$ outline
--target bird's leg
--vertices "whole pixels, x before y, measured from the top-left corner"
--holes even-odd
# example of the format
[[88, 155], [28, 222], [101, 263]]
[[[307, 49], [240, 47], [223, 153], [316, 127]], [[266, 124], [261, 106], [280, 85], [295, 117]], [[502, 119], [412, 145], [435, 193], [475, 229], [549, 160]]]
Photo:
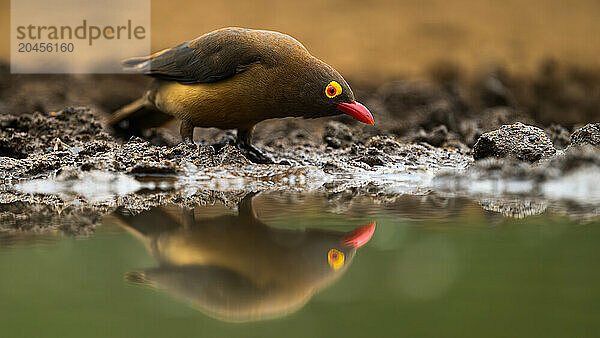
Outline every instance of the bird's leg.
[[238, 204], [238, 214], [240, 217], [244, 217], [250, 219], [254, 219], [256, 218], [256, 214], [253, 208], [253, 204], [252, 201], [253, 197], [259, 193], [257, 192], [249, 192], [248, 194], [244, 196], [240, 202]]
[[253, 203], [252, 201], [255, 196], [261, 192], [250, 192], [246, 194], [238, 204], [238, 216], [241, 220], [240, 224], [249, 227], [251, 226], [264, 228], [268, 227], [265, 224], [258, 220], [257, 216], [253, 207]]
[[254, 127], [247, 129], [237, 129], [237, 136], [238, 146], [247, 159], [254, 163], [261, 164], [274, 164], [273, 160], [267, 156], [262, 153], [256, 148], [251, 144], [251, 140], [254, 128]]
[[192, 228], [195, 223], [194, 209], [190, 208], [184, 208], [186, 207], [182, 208], [182, 222], [184, 229], [190, 230], [188, 229]]
[[193, 135], [194, 127], [190, 122], [186, 120], [182, 120], [182, 122], [180, 128], [180, 134], [184, 143], [189, 144], [193, 143]]

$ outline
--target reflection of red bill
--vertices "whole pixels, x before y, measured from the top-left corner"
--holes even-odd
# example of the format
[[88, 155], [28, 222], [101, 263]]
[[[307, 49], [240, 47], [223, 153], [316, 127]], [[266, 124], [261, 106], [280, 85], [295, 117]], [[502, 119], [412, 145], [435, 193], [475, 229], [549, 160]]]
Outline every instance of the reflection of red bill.
[[344, 236], [341, 240], [343, 245], [350, 246], [354, 246], [355, 248], [359, 248], [368, 242], [371, 238], [375, 230], [376, 224], [375, 220], [372, 223], [366, 224], [355, 229], [349, 233]]

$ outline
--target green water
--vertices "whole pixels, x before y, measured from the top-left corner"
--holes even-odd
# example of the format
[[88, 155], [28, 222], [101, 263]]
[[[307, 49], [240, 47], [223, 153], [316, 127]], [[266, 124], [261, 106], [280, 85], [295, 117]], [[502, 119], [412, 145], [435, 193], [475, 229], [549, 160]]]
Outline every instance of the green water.
[[[351, 203], [329, 201], [322, 196], [262, 195], [254, 199], [254, 209], [260, 221], [251, 224], [224, 207], [197, 207], [188, 222], [183, 221], [188, 213], [172, 208], [146, 214], [148, 218], [126, 219], [109, 216], [90, 238], [44, 235], [15, 240], [0, 248], [0, 337], [372, 337], [595, 337], [600, 335], [600, 272], [596, 271], [600, 256], [600, 223], [580, 223], [548, 213], [517, 220], [490, 213], [469, 201], [451, 201], [442, 207], [423, 201], [423, 197], [407, 197], [384, 205], [365, 198]], [[370, 241], [352, 252], [346, 251], [344, 266], [336, 270], [322, 251], [337, 240], [328, 242], [323, 236], [346, 236], [351, 230], [374, 221], [377, 225]], [[169, 266], [156, 283], [131, 279], [132, 272], [148, 271], [161, 265]], [[261, 309], [272, 302], [275, 292], [281, 294], [267, 315]], [[144, 236], [158, 238], [161, 244], [146, 246]], [[256, 276], [239, 277], [264, 268], [269, 271]], [[285, 247], [285, 254], [270, 247], [270, 242]], [[197, 272], [186, 274], [177, 269], [182, 265]], [[308, 228], [328, 229], [323, 232], [301, 231]], [[240, 231], [239, 227], [256, 227], [261, 230]], [[260, 286], [247, 286], [263, 279], [268, 280]], [[246, 322], [239, 322], [242, 311]]]

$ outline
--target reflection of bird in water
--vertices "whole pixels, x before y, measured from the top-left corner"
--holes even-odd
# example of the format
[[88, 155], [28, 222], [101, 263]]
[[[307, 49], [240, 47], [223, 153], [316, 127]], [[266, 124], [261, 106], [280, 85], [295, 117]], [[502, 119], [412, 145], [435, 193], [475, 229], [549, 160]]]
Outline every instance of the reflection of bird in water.
[[126, 224], [126, 228], [146, 243], [148, 249], [160, 263], [159, 267], [127, 274], [128, 281], [151, 285], [189, 301], [211, 316], [223, 320], [239, 322], [279, 317], [295, 311], [304, 305], [316, 291], [326, 286], [342, 274], [352, 260], [357, 248], [369, 241], [375, 229], [375, 223], [366, 224], [349, 233], [316, 229], [292, 230], [271, 228], [257, 219], [252, 207], [252, 197], [246, 197], [239, 203], [237, 214], [204, 219], [194, 219], [193, 211], [184, 212], [181, 222], [161, 208], [133, 216], [118, 215]]

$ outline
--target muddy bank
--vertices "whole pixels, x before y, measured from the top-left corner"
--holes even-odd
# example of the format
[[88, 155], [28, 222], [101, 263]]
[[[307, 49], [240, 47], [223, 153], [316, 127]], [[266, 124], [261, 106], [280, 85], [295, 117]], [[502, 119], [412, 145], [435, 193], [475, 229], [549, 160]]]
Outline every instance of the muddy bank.
[[[94, 209], [96, 218], [121, 206], [135, 212], [166, 204], [190, 207], [218, 202], [234, 207], [246, 193], [266, 190], [305, 191], [320, 190], [332, 193], [380, 191], [384, 187], [393, 187], [395, 193], [423, 193], [421, 183], [431, 181], [434, 172], [442, 168], [466, 167], [471, 159], [463, 150], [455, 148], [437, 148], [427, 144], [407, 144], [395, 137], [363, 135], [340, 122], [330, 121], [325, 126], [326, 131], [321, 140], [306, 139], [299, 133], [261, 147], [277, 161], [288, 161], [288, 165], [258, 165], [250, 163], [235, 145], [227, 144], [228, 135], [215, 145], [182, 144], [159, 146], [137, 137], [122, 142], [109, 135], [95, 114], [86, 108], [66, 108], [60, 111], [13, 115], [7, 114], [0, 116], [0, 142], [3, 146], [0, 161], [0, 202], [9, 205], [22, 202], [22, 212], [30, 213], [23, 205], [49, 206], [55, 210], [83, 206]], [[26, 230], [31, 227], [10, 222], [5, 229]]]
[[[373, 111], [376, 127], [362, 125], [344, 116], [312, 120], [282, 119], [259, 123], [255, 135], [256, 145], [282, 165], [258, 165], [250, 163], [232, 142], [232, 132], [210, 129], [197, 129], [195, 145], [179, 144], [176, 121], [161, 128], [141, 129], [137, 126], [151, 127], [152, 119], [128, 121], [126, 129], [116, 130], [106, 127], [104, 121], [113, 110], [139, 95], [147, 81], [127, 76], [43, 76], [13, 75], [0, 78], [0, 202], [45, 205], [58, 210], [67, 206], [86, 206], [101, 215], [120, 207], [138, 211], [165, 204], [192, 206], [220, 202], [233, 207], [245, 193], [257, 191], [321, 191], [342, 202], [365, 196], [382, 203], [391, 203], [404, 194], [452, 198], [463, 196], [476, 200], [482, 208], [503, 216], [522, 217], [552, 210], [583, 218], [594, 217], [599, 201], [583, 197], [597, 192], [579, 191], [595, 177], [600, 157], [596, 146], [600, 138], [598, 124], [583, 125], [597, 117], [600, 104], [600, 76], [548, 62], [534, 78], [521, 79], [512, 77], [500, 68], [485, 72], [475, 79], [464, 79], [458, 69], [445, 65], [434, 69], [429, 82], [402, 80], [375, 86], [367, 84], [357, 88], [356, 95]], [[66, 107], [74, 102], [84, 102], [84, 107]], [[10, 229], [29, 229], [13, 222]]]
[[[245, 194], [258, 191], [289, 191], [326, 193], [330, 201], [346, 209], [356, 199], [367, 197], [382, 204], [392, 204], [404, 195], [438, 196], [445, 200], [466, 197], [476, 200], [483, 209], [508, 217], [524, 217], [550, 211], [583, 220], [597, 217], [600, 192], [576, 190], [586, 186], [600, 171], [600, 153], [594, 145], [596, 125], [588, 125], [576, 131], [566, 149], [532, 159], [521, 156], [522, 152], [535, 155], [535, 149], [546, 149], [550, 141], [541, 130], [519, 123], [498, 129], [510, 131], [509, 135], [495, 139], [498, 148], [475, 162], [476, 151], [435, 147], [426, 143], [408, 144], [389, 136], [379, 136], [363, 139], [356, 137], [348, 126], [339, 122], [328, 122], [321, 144], [304, 144], [291, 137], [264, 149], [277, 160], [288, 159], [293, 165], [252, 165], [232, 144], [216, 149], [211, 145], [193, 145], [157, 146], [136, 137], [122, 144], [96, 127], [94, 115], [84, 108], [70, 108], [59, 112], [3, 117], [2, 134], [4, 138], [10, 138], [15, 127], [24, 128], [14, 120], [31, 121], [53, 128], [31, 128], [31, 133], [21, 132], [24, 148], [33, 150], [26, 158], [1, 157], [4, 192], [0, 196], [0, 201], [9, 205], [20, 203], [22, 212], [29, 214], [25, 202], [39, 206], [31, 210], [45, 209], [58, 210], [83, 206], [95, 216], [82, 215], [94, 221], [120, 207], [136, 212], [167, 204], [188, 207], [218, 203], [234, 207]], [[44, 229], [30, 227], [12, 222], [4, 230]], [[61, 129], [65, 141], [41, 142], [56, 136], [54, 127]], [[80, 231], [86, 234], [92, 226], [85, 226]], [[81, 233], [69, 227], [68, 233]], [[72, 129], [80, 124], [89, 128]], [[483, 134], [478, 141], [486, 140]]]
[[100, 123], [87, 108], [66, 108], [56, 112], [13, 115], [7, 114], [0, 117], [0, 143], [3, 157], [0, 158], [1, 178], [5, 184], [25, 179], [51, 177], [62, 174], [67, 176], [95, 170], [124, 173], [141, 176], [192, 176], [207, 169], [214, 173], [220, 169], [228, 169], [230, 175], [242, 177], [246, 175], [257, 177], [268, 175], [276, 176], [284, 171], [292, 173], [299, 167], [310, 166], [335, 175], [344, 173], [371, 172], [377, 171], [378, 167], [402, 166], [416, 169], [431, 170], [446, 166], [466, 165], [470, 159], [463, 150], [454, 148], [437, 148], [427, 144], [408, 144], [389, 136], [354, 136], [343, 123], [330, 122], [326, 126], [328, 131], [320, 142], [302, 142], [299, 137], [270, 143], [263, 148], [277, 161], [288, 161], [288, 165], [256, 165], [247, 160], [235, 145], [227, 143], [227, 139], [212, 145], [190, 144], [181, 143], [171, 146], [158, 146], [135, 136], [122, 143], [117, 141], [103, 130]]

